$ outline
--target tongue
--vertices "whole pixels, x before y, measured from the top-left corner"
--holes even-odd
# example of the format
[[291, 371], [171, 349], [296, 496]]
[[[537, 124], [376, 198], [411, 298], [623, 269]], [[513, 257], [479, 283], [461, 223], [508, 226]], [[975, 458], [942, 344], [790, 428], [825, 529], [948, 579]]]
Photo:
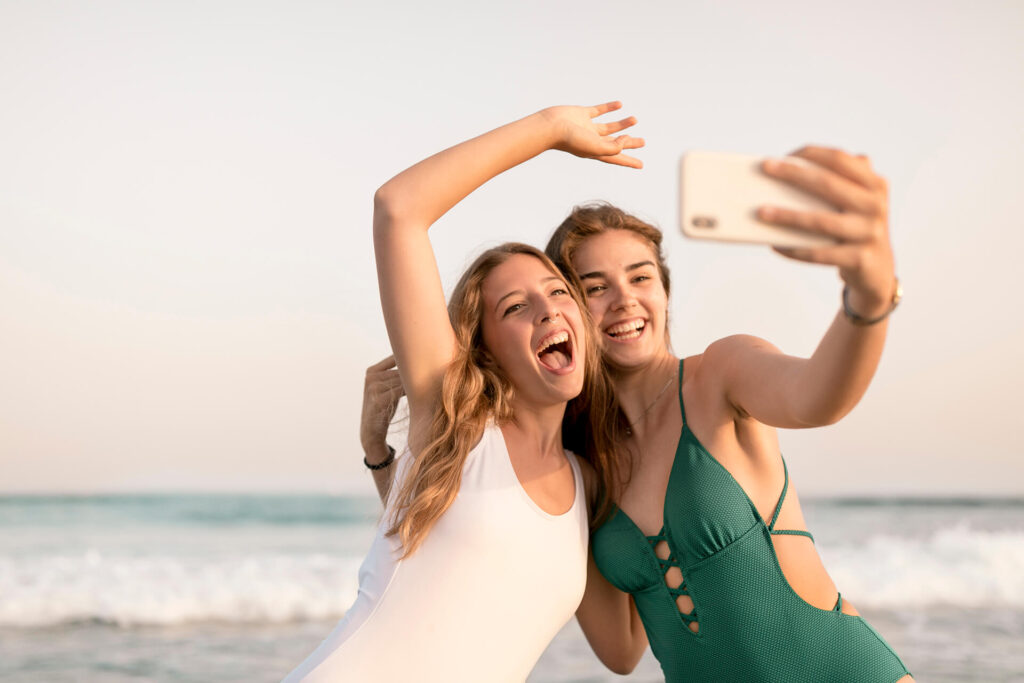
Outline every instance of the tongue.
[[568, 366], [570, 362], [570, 358], [566, 354], [559, 350], [550, 350], [540, 354], [539, 358], [545, 365], [553, 369], [562, 369]]

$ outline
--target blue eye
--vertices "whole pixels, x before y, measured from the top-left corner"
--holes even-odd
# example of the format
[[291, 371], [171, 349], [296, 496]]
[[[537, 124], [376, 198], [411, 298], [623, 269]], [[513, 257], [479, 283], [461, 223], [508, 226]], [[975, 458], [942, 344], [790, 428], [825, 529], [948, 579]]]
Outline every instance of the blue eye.
[[557, 296], [568, 294], [567, 290], [563, 288], [557, 288], [551, 292], [551, 295], [554, 296], [559, 295]]

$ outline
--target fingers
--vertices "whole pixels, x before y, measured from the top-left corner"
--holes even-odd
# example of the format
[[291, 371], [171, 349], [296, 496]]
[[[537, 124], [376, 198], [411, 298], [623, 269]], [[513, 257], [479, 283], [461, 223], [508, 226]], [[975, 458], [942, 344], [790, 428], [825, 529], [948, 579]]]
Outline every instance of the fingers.
[[593, 157], [597, 160], [606, 163], [638, 169], [643, 169], [643, 162], [637, 158], [621, 154], [615, 154], [617, 155]]
[[621, 101], [611, 101], [591, 107], [590, 106], [591, 118], [595, 118], [612, 111], [619, 110], [622, 106]]
[[640, 149], [646, 144], [643, 138], [637, 138], [626, 135], [623, 135], [608, 141], [606, 147], [608, 154], [595, 156], [592, 158], [606, 163], [639, 169], [643, 168], [643, 162], [637, 158], [627, 155], [622, 154], [620, 150], [627, 149]]
[[638, 149], [644, 147], [646, 143], [644, 138], [634, 137], [627, 135], [622, 135], [614, 139], [620, 144], [620, 149]]
[[874, 172], [867, 156], [863, 155], [852, 155], [842, 150], [820, 146], [808, 145], [793, 152], [789, 155], [806, 159], [846, 177], [867, 188], [879, 190], [886, 190], [886, 181]]
[[368, 378], [367, 383], [367, 390], [377, 394], [389, 394], [397, 392], [397, 396], [404, 395], [404, 388], [402, 384], [400, 376], [395, 369], [376, 374]]
[[374, 371], [378, 371], [396, 367], [396, 360], [394, 355], [389, 355], [380, 361], [372, 365], [367, 368], [367, 373]]
[[596, 124], [598, 133], [603, 136], [610, 135], [621, 131], [633, 126], [638, 122], [635, 116], [631, 116], [615, 122]]
[[377, 397], [386, 396], [395, 400], [405, 394], [401, 379], [401, 377], [397, 369], [395, 357], [391, 355], [368, 367], [366, 374], [364, 391]]
[[810, 248], [788, 248], [772, 246], [773, 250], [789, 258], [807, 263], [826, 264], [838, 266], [841, 270], [854, 269], [858, 266], [862, 253], [861, 249], [855, 245], [844, 245]]
[[859, 242], [868, 240], [874, 237], [874, 232], [868, 222], [859, 214], [842, 214], [831, 212], [800, 211], [779, 207], [766, 206], [758, 208], [757, 217], [763, 222], [774, 225], [796, 228], [810, 232], [833, 237], [842, 242]]
[[814, 165], [807, 165], [775, 159], [768, 159], [762, 165], [763, 171], [768, 175], [785, 181], [810, 193], [819, 196], [840, 209], [873, 215], [884, 214], [887, 209], [884, 197], [880, 197], [878, 192], [873, 191], [834, 171]]

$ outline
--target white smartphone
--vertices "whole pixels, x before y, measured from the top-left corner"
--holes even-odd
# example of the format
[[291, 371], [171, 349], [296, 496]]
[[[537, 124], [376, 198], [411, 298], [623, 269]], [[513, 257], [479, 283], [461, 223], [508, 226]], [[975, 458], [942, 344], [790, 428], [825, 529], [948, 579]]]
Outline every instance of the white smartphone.
[[[764, 174], [759, 168], [765, 157], [691, 150], [683, 156], [680, 163], [680, 226], [684, 235], [694, 238], [749, 243], [758, 243], [784, 247], [811, 247], [837, 244], [834, 238], [797, 229], [771, 225], [761, 222], [755, 214], [759, 206], [768, 205], [807, 211], [836, 210], [828, 202]], [[787, 161], [810, 165], [806, 160], [796, 157], [786, 157]]]

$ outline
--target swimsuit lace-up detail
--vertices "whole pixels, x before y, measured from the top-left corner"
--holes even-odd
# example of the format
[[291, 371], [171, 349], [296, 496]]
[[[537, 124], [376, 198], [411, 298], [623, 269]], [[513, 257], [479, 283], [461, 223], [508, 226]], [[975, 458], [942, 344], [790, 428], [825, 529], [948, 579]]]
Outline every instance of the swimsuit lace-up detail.
[[[675, 568], [682, 572], [682, 568], [679, 561], [672, 550], [665, 532], [665, 528], [663, 525], [658, 534], [653, 536], [646, 536], [648, 542], [657, 561], [667, 589], [678, 607], [680, 597], [685, 596], [692, 601], [692, 597], [688, 590], [685, 576], [682, 576], [680, 583], [674, 587], [669, 584], [668, 574], [671, 569]], [[686, 612], [679, 608], [679, 615], [693, 633], [698, 633], [698, 619], [695, 607]], [[658, 545], [664, 542], [668, 552], [668, 557], [662, 558], [658, 553]]]

